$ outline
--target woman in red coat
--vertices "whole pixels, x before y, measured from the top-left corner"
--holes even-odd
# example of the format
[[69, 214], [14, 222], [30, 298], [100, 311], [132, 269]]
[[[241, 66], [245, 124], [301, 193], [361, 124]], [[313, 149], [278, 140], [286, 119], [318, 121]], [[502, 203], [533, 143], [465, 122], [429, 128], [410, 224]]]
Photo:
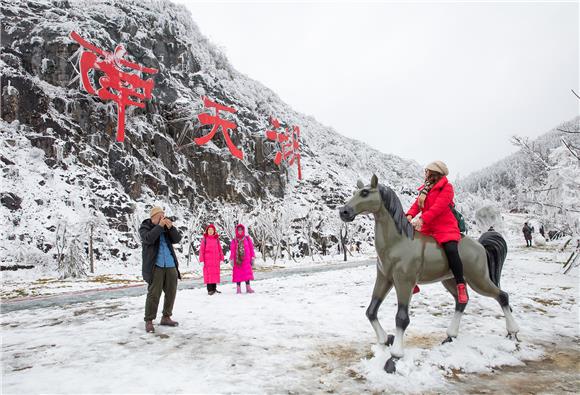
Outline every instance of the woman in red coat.
[[220, 283], [220, 262], [224, 260], [220, 239], [213, 224], [210, 224], [206, 229], [202, 239], [200, 248], [199, 261], [203, 263], [204, 282], [207, 286], [208, 294], [220, 293], [217, 289], [217, 284]]
[[[458, 243], [461, 238], [457, 220], [451, 210], [453, 205], [454, 191], [446, 176], [449, 174], [447, 166], [442, 161], [436, 161], [429, 164], [425, 170], [425, 183], [419, 188], [420, 192], [418, 197], [407, 213], [407, 219], [413, 223], [415, 229], [426, 235], [432, 236], [442, 247], [446, 253], [450, 268], [456, 281], [459, 303], [467, 303], [468, 299], [463, 272], [463, 266], [458, 251]], [[414, 218], [420, 213], [420, 217]]]

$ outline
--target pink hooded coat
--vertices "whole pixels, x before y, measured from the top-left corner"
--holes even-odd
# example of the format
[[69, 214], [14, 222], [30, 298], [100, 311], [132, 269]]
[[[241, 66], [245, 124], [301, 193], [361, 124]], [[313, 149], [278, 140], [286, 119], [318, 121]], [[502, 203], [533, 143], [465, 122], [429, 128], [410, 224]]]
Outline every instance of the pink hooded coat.
[[[232, 241], [230, 247], [230, 260], [234, 261], [232, 281], [235, 282], [242, 282], [249, 281], [254, 279], [252, 267], [251, 263], [253, 258], [255, 257], [255, 253], [253, 243], [250, 237], [245, 234], [245, 227], [240, 224], [236, 228], [236, 236]], [[243, 261], [240, 266], [236, 260], [236, 255], [237, 247], [239, 242], [244, 242], [245, 253]], [[238, 227], [242, 230], [242, 237], [238, 233]]]
[[[200, 249], [199, 260], [204, 263], [203, 270], [205, 284], [216, 284], [220, 283], [220, 263], [224, 258], [219, 237], [214, 226], [210, 224], [207, 228], [202, 239]], [[214, 228], [214, 235], [209, 235], [208, 232], [209, 228]]]

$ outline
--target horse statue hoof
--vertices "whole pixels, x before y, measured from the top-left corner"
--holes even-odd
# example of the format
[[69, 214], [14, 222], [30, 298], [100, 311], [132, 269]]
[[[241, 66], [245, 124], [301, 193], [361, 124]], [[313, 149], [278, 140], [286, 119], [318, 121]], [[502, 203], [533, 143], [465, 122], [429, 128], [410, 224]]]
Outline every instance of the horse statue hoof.
[[453, 342], [453, 338], [449, 336], [442, 342], [442, 346], [444, 344]]
[[508, 339], [517, 341], [519, 344], [520, 340], [517, 336], [517, 333], [508, 333], [506, 336]]
[[391, 346], [394, 342], [394, 335], [389, 334], [387, 337], [387, 339], [385, 343], [386, 346]]
[[396, 362], [399, 358], [394, 357], [390, 357], [387, 361], [384, 367], [385, 372], [391, 374], [396, 372]]

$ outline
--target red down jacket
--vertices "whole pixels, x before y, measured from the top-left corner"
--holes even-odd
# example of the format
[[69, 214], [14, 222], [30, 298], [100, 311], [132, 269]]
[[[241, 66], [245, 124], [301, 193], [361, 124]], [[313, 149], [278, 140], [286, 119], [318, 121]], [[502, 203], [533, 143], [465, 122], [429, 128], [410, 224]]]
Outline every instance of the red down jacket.
[[[453, 205], [454, 189], [447, 179], [444, 175], [431, 189], [427, 194], [422, 211], [419, 207], [417, 199], [406, 214], [415, 217], [421, 210], [422, 214], [423, 225], [421, 231], [423, 234], [434, 237], [436, 241], [440, 244], [450, 241], [459, 241], [461, 237], [457, 221], [451, 210], [450, 205]], [[422, 190], [425, 186], [421, 186], [418, 190]]]

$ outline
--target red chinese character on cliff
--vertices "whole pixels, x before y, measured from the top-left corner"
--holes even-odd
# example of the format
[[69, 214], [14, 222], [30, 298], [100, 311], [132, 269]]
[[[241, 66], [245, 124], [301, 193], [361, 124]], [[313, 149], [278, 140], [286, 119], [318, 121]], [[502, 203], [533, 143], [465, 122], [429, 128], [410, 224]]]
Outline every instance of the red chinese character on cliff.
[[[123, 71], [123, 67], [137, 71], [141, 73], [155, 74], [159, 70], [142, 66], [123, 59], [126, 51], [122, 45], [118, 45], [113, 53], [106, 52], [89, 43], [73, 31], [69, 36], [87, 50], [81, 53], [79, 64], [83, 87], [87, 92], [104, 100], [114, 101], [117, 105], [118, 116], [117, 137], [118, 142], [124, 142], [125, 120], [125, 110], [127, 106], [145, 107], [144, 100], [150, 99], [154, 83], [153, 79], [144, 80], [137, 74]], [[89, 70], [99, 70], [105, 74], [97, 80], [100, 86], [96, 91], [89, 78]]]
[[276, 118], [271, 118], [271, 123], [274, 129], [266, 131], [266, 135], [268, 139], [278, 142], [280, 147], [281, 151], [277, 152], [274, 161], [278, 166], [283, 161], [287, 161], [291, 166], [296, 162], [298, 169], [298, 180], [302, 179], [301, 173], [299, 137], [300, 139], [300, 130], [298, 126], [292, 126], [292, 129], [286, 127], [284, 132], [277, 132], [280, 127], [280, 123]]
[[204, 145], [212, 139], [220, 126], [221, 128], [227, 145], [232, 155], [239, 159], [243, 159], [243, 152], [235, 146], [230, 137], [228, 130], [237, 128], [236, 123], [223, 119], [219, 117], [219, 112], [224, 111], [232, 113], [236, 112], [235, 108], [228, 107], [212, 101], [206, 97], [203, 97], [204, 103], [204, 107], [209, 108], [215, 108], [215, 115], [211, 115], [207, 113], [198, 114], [199, 121], [204, 125], [213, 125], [213, 127], [208, 134], [199, 138], [195, 138], [194, 141], [197, 145]]

